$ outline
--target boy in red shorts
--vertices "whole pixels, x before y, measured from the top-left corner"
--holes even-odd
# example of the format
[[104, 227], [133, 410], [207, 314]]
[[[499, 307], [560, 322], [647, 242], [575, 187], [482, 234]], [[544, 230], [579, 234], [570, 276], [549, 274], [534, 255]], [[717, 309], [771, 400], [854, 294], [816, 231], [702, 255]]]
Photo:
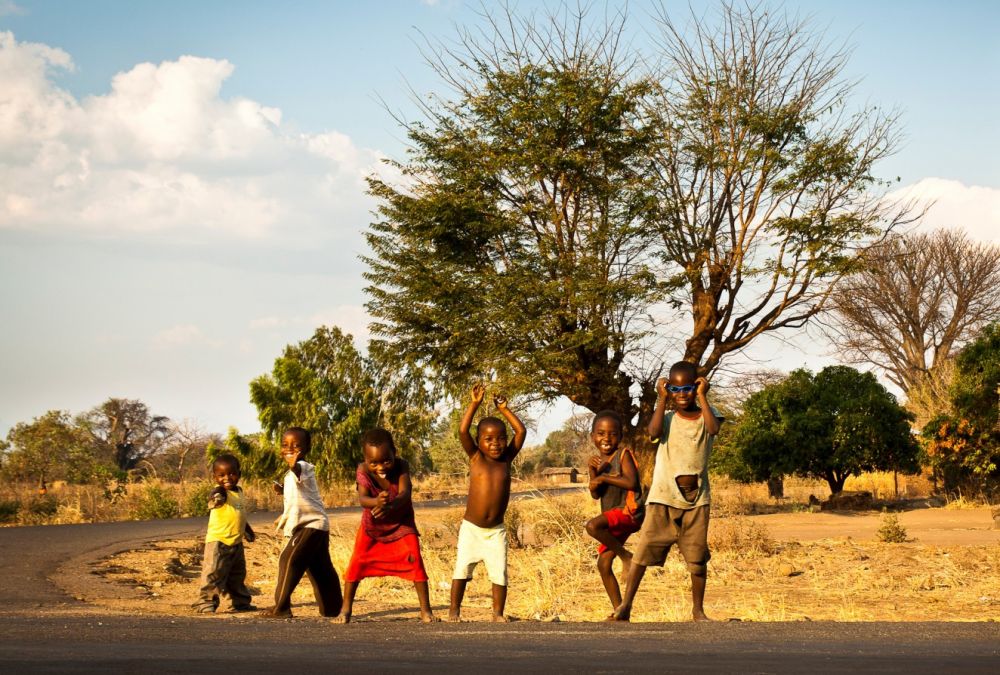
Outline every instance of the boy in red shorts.
[[597, 413], [592, 424], [591, 440], [599, 453], [589, 460], [590, 490], [592, 498], [600, 500], [602, 514], [589, 521], [586, 526], [588, 534], [599, 542], [597, 567], [613, 609], [618, 607], [622, 600], [619, 584], [612, 570], [613, 560], [617, 557], [622, 560], [623, 576], [627, 577], [632, 556], [623, 546], [629, 536], [640, 529], [643, 513], [639, 473], [633, 453], [627, 448], [618, 449], [622, 436], [622, 420], [616, 412], [606, 410]]

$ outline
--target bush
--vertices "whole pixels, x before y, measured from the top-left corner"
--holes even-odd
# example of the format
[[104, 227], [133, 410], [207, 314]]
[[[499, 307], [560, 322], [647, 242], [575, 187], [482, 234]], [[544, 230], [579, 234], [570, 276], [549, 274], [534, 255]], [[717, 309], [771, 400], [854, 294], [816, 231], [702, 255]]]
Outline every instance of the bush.
[[908, 535], [906, 529], [900, 524], [896, 515], [887, 513], [883, 515], [881, 527], [876, 531], [876, 535], [879, 540], [885, 543], [904, 543], [908, 541]]
[[161, 486], [155, 483], [149, 483], [145, 485], [133, 512], [133, 518], [139, 520], [167, 519], [180, 517], [180, 507], [176, 500]]
[[18, 513], [21, 507], [20, 502], [16, 500], [5, 500], [0, 502], [0, 523], [7, 523], [16, 522]]
[[30, 501], [27, 509], [29, 513], [33, 515], [46, 517], [55, 515], [58, 509], [58, 502], [53, 496], [40, 496]]
[[207, 482], [203, 482], [197, 487], [187, 492], [184, 498], [183, 512], [185, 516], [195, 517], [206, 516], [209, 514], [208, 497], [214, 486]]

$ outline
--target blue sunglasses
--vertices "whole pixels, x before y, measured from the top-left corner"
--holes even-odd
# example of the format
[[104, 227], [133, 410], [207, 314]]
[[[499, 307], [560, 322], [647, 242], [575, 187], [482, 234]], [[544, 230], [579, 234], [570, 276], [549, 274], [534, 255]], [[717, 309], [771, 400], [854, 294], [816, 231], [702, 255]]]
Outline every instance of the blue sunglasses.
[[697, 385], [686, 385], [682, 386], [668, 385], [667, 390], [672, 393], [691, 393], [697, 391]]

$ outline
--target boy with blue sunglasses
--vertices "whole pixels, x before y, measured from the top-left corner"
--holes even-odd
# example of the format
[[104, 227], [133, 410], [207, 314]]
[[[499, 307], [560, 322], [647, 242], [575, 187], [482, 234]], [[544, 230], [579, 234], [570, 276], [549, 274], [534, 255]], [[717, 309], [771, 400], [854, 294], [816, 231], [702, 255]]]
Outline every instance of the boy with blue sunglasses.
[[[709, 553], [707, 542], [710, 495], [708, 479], [708, 459], [714, 439], [724, 419], [708, 402], [709, 381], [703, 377], [698, 377], [696, 365], [682, 360], [671, 367], [668, 378], [662, 378], [657, 382], [658, 400], [648, 430], [652, 442], [658, 444], [651, 486], [647, 496], [645, 516], [633, 556], [623, 600], [609, 619], [628, 622], [637, 590], [648, 566], [663, 566], [671, 546], [676, 544], [688, 567], [692, 581], [692, 616], [695, 621], [708, 620], [703, 608]], [[667, 401], [672, 401], [674, 410], [666, 411]]]

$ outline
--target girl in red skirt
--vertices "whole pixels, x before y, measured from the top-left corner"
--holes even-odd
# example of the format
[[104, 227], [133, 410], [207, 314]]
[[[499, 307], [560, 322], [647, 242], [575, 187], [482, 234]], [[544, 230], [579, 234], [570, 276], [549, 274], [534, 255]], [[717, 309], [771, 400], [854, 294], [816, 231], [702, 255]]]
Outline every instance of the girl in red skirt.
[[391, 433], [379, 427], [366, 433], [362, 438], [364, 461], [358, 465], [356, 477], [360, 505], [364, 508], [351, 559], [345, 575], [345, 595], [341, 621], [350, 623], [353, 603], [359, 582], [366, 577], [394, 576], [414, 582], [420, 606], [421, 620], [425, 622], [436, 621], [430, 606], [428, 580], [422, 559], [411, 497], [411, 482], [408, 464], [397, 456]]

